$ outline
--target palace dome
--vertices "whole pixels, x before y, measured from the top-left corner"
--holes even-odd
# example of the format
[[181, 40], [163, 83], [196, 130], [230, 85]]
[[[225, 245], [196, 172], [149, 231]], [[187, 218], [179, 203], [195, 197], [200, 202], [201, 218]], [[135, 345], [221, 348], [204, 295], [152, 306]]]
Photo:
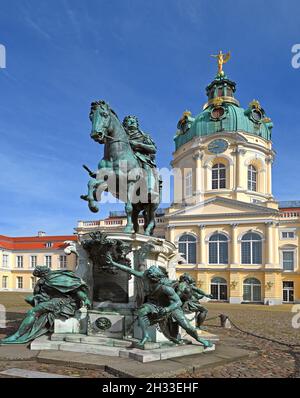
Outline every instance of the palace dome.
[[267, 140], [271, 140], [271, 134], [273, 125], [270, 119], [266, 117], [265, 113], [256, 99], [252, 101], [247, 109], [242, 108], [233, 95], [235, 91], [235, 82], [229, 80], [225, 74], [220, 75], [218, 74], [211, 84], [206, 89], [208, 101], [203, 107], [203, 111], [194, 118], [189, 111], [184, 112], [183, 116], [178, 123], [178, 130], [175, 139], [176, 150], [195, 137], [203, 137], [215, 134], [235, 132], [239, 131], [255, 135]]

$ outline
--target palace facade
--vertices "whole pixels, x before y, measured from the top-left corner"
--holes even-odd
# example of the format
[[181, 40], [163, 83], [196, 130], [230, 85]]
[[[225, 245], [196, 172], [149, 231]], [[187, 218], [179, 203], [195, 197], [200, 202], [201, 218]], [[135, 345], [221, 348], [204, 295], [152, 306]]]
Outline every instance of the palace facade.
[[66, 255], [64, 251], [66, 241], [77, 241], [76, 235], [58, 236], [47, 236], [44, 232], [39, 232], [37, 236], [29, 237], [11, 237], [0, 235], [0, 291], [32, 291], [35, 284], [35, 279], [32, 274], [36, 265], [44, 265], [54, 270], [63, 269], [75, 270], [76, 262], [76, 257], [74, 254]]
[[[257, 99], [252, 101], [243, 109], [235, 97], [236, 83], [231, 80], [222, 72], [206, 87], [207, 101], [199, 114], [194, 116], [187, 110], [178, 122], [172, 166], [176, 170], [174, 184], [174, 200], [171, 207], [157, 215], [157, 236], [164, 237], [177, 245], [186, 262], [177, 266], [178, 275], [184, 272], [189, 272], [196, 278], [199, 287], [213, 294], [215, 300], [226, 301], [233, 303], [254, 303], [277, 304], [300, 301], [300, 260], [299, 255], [300, 233], [300, 202], [278, 202], [272, 195], [272, 166], [275, 156], [272, 144], [272, 122]], [[98, 221], [80, 221], [76, 229], [79, 233], [96, 229], [105, 230], [119, 230], [125, 223], [124, 214], [112, 212], [107, 219]], [[140, 219], [141, 227], [144, 220]]]

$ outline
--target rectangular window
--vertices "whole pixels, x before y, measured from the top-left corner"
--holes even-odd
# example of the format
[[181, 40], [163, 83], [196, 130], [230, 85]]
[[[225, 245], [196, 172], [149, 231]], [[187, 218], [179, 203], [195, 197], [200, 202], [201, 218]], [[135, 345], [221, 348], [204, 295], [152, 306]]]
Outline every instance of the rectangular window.
[[2, 264], [3, 268], [8, 268], [9, 266], [9, 256], [7, 254], [3, 254], [2, 260]]
[[228, 243], [226, 242], [220, 242], [219, 249], [219, 263], [222, 264], [228, 264]]
[[242, 242], [242, 264], [251, 264], [251, 246], [250, 242]]
[[2, 279], [2, 287], [3, 289], [7, 289], [8, 287], [8, 278], [7, 276], [3, 276]]
[[46, 242], [45, 246], [47, 247], [45, 248], [49, 248], [53, 247], [53, 243], [51, 242]]
[[35, 268], [37, 265], [37, 257], [36, 255], [32, 255], [31, 257], [30, 255], [30, 266], [31, 268]]
[[62, 268], [67, 268], [67, 256], [65, 255], [60, 255], [59, 258], [59, 267]]
[[294, 251], [283, 251], [282, 254], [282, 266], [283, 270], [288, 271], [294, 271]]
[[17, 289], [23, 289], [23, 277], [17, 277]]
[[52, 256], [50, 255], [46, 255], [45, 258], [45, 263], [44, 265], [50, 268], [51, 268], [52, 264]]
[[262, 247], [261, 242], [253, 242], [253, 254], [252, 252], [253, 260], [252, 264], [261, 264], [262, 262]]
[[186, 247], [187, 247], [185, 242], [183, 243], [184, 242], [179, 242], [178, 248], [179, 250], [180, 255], [182, 255], [187, 261], [187, 252]]
[[36, 278], [35, 277], [31, 277], [31, 289], [33, 290], [35, 288], [36, 282]]
[[189, 172], [185, 177], [185, 197], [189, 197], [192, 196], [192, 172]]
[[217, 242], [210, 242], [209, 245], [209, 263], [212, 264], [218, 264], [218, 246]]
[[17, 256], [16, 259], [16, 267], [19, 268], [23, 268], [23, 256]]
[[281, 234], [281, 239], [294, 239], [295, 237], [295, 232], [293, 231], [282, 231]]

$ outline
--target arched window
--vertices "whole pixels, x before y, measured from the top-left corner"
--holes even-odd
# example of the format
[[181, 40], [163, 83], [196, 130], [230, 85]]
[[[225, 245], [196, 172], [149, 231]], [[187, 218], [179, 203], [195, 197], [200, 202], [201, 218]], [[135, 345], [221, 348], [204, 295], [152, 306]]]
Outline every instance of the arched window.
[[226, 168], [224, 164], [220, 163], [216, 164], [212, 167], [212, 189], [219, 189], [226, 188]]
[[248, 168], [248, 190], [253, 191], [257, 191], [257, 170], [253, 165], [249, 165]]
[[248, 278], [244, 280], [243, 287], [243, 301], [248, 302], [260, 302], [261, 300], [261, 284], [259, 280], [255, 278]]
[[224, 278], [218, 277], [216, 277], [211, 280], [211, 293], [213, 297], [214, 300], [222, 301], [227, 300], [227, 282]]
[[257, 233], [252, 232], [248, 232], [242, 237], [241, 250], [242, 264], [262, 264], [262, 240], [261, 236]]
[[183, 234], [179, 239], [179, 252], [186, 260], [188, 264], [196, 264], [196, 239], [193, 235], [189, 234]]
[[219, 233], [215, 233], [210, 237], [209, 242], [209, 264], [228, 264], [228, 240], [226, 236], [226, 235]]

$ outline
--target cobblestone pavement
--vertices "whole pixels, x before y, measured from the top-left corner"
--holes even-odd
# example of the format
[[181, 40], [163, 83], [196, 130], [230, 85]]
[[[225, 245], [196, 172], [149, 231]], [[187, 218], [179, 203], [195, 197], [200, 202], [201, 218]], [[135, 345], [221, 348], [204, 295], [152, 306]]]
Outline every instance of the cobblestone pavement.
[[[220, 336], [220, 344], [224, 344], [247, 349], [259, 354], [247, 359], [212, 368], [197, 371], [192, 374], [184, 374], [180, 377], [218, 378], [252, 378], [256, 377], [263, 378], [286, 377], [291, 378], [300, 377], [300, 348], [291, 348], [244, 334], [234, 328], [229, 329], [219, 328], [220, 323], [219, 320], [208, 320], [207, 325], [216, 325], [216, 327], [206, 326], [207, 330], [214, 332]], [[237, 305], [217, 303], [209, 303], [207, 306], [209, 310], [208, 319], [222, 313], [227, 315], [240, 328], [268, 338], [281, 341], [290, 344], [296, 344], [300, 345], [300, 329], [296, 329], [292, 327], [292, 318], [295, 314], [291, 312], [291, 305], [271, 307], [255, 305]]]
[[[211, 332], [219, 335], [221, 345], [244, 348], [259, 354], [252, 357], [212, 368], [208, 368], [191, 373], [182, 374], [178, 377], [221, 378], [244, 378], [261, 377], [265, 378], [276, 377], [300, 378], [300, 348], [294, 349], [244, 334], [234, 328], [228, 329], [221, 328], [219, 318], [207, 322], [205, 328]], [[208, 319], [222, 313], [227, 315], [235, 324], [241, 328], [259, 335], [291, 344], [300, 344], [300, 329], [292, 328], [292, 318], [295, 314], [291, 312], [292, 305], [274, 306], [270, 307], [261, 305], [236, 305], [224, 303], [207, 303], [206, 305], [209, 310]], [[77, 377], [91, 377], [95, 378], [112, 377], [112, 375], [100, 370], [79, 369], [56, 364], [39, 364], [34, 358], [21, 361], [10, 361], [4, 360], [0, 361], [0, 370], [14, 367], [48, 372]], [[7, 299], [8, 317], [9, 321], [6, 329], [0, 329], [0, 338], [13, 332], [23, 317], [24, 313], [29, 307], [21, 303], [23, 298], [21, 294], [14, 302], [9, 295], [4, 296], [0, 292], [0, 303], [5, 305]]]

